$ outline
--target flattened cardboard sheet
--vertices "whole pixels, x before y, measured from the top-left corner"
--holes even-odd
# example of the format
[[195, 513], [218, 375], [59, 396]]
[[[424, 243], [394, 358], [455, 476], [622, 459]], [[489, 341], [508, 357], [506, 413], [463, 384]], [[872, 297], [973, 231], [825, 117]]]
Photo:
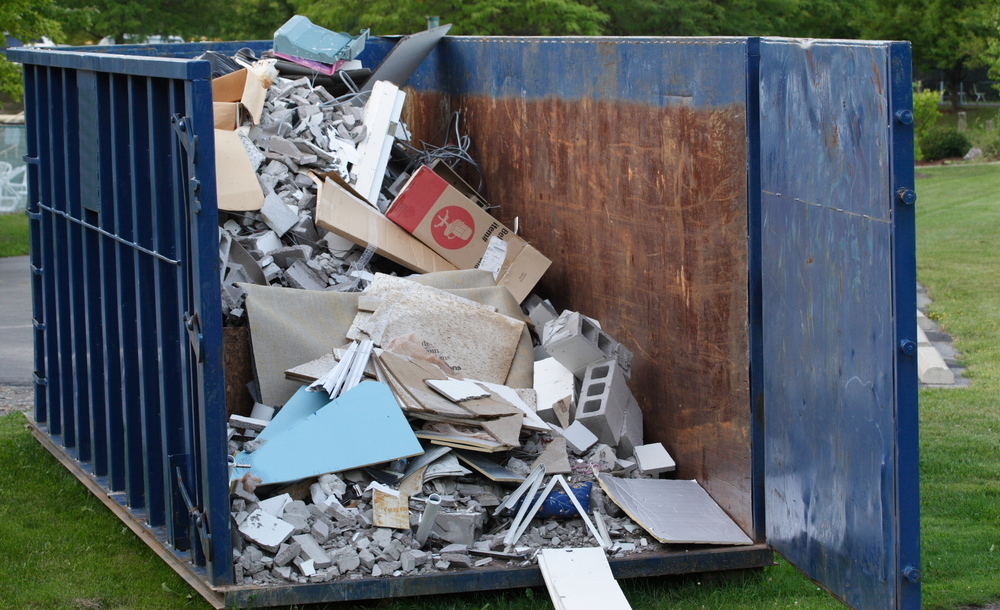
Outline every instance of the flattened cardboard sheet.
[[264, 195], [249, 157], [237, 132], [219, 129], [215, 129], [216, 174], [218, 209], [228, 211], [259, 211], [264, 205]]

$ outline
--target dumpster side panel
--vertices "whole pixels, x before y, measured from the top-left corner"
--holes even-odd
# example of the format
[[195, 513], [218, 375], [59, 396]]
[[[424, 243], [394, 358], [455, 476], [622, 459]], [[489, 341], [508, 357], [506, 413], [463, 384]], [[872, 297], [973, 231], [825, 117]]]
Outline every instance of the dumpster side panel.
[[[456, 110], [461, 112], [461, 129], [470, 135], [472, 157], [481, 161], [488, 201], [501, 207], [493, 212], [509, 227], [518, 217], [522, 235], [554, 262], [538, 288], [560, 308], [576, 309], [600, 320], [609, 333], [635, 352], [630, 388], [643, 406], [647, 442], [662, 441], [677, 461], [679, 478], [696, 478], [742, 528], [753, 536], [748, 333], [746, 39], [568, 39], [446, 39], [410, 81], [413, 93], [407, 117], [417, 140], [432, 141]], [[476, 171], [464, 168], [473, 187], [480, 182]]]
[[11, 50], [11, 58], [25, 64], [32, 230], [32, 264], [35, 272], [34, 315], [36, 323], [36, 419], [50, 439], [158, 538], [193, 565], [207, 565], [211, 582], [224, 585], [232, 580], [226, 456], [224, 395], [211, 87], [208, 62], [33, 50]]
[[781, 554], [853, 608], [896, 608], [899, 568], [897, 560], [895, 348], [893, 280], [893, 198], [890, 186], [889, 47], [884, 43], [814, 43], [767, 40], [761, 42], [760, 97], [765, 434], [765, 498], [767, 539]]

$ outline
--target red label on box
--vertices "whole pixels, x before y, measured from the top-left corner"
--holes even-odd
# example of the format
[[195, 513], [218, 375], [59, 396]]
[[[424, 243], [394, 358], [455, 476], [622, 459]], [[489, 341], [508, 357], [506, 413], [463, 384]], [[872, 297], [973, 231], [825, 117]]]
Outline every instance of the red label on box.
[[426, 166], [421, 166], [411, 178], [406, 189], [400, 193], [387, 213], [387, 217], [410, 233], [414, 232], [441, 195], [448, 186], [447, 182], [438, 176]]
[[438, 211], [435, 215], [431, 225], [431, 233], [436, 243], [442, 247], [451, 250], [457, 250], [467, 245], [472, 239], [475, 233], [475, 223], [471, 214], [465, 209], [459, 206], [447, 206]]

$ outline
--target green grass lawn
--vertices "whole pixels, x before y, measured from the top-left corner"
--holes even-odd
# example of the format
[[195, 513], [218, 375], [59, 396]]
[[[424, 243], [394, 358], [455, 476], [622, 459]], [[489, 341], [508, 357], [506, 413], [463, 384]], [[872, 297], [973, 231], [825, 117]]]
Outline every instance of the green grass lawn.
[[28, 217], [23, 213], [15, 213], [13, 214], [0, 214], [0, 258], [14, 256], [27, 255], [29, 251], [28, 228]]
[[1000, 599], [1000, 251], [1000, 165], [969, 165], [919, 169], [927, 178], [917, 180], [917, 251], [918, 275], [934, 301], [929, 313], [954, 337], [974, 384], [962, 390], [926, 390], [921, 393], [921, 447], [923, 582], [925, 608], [951, 608], [989, 603]]
[[[997, 116], [1000, 111], [1000, 107], [995, 106], [967, 106], [962, 109], [966, 112], [967, 124], [970, 128], [974, 126], [983, 124], [987, 120], [993, 119], [995, 124], [1000, 126], [1000, 117]], [[938, 126], [956, 128], [958, 123], [958, 114], [951, 111], [950, 106], [939, 106], [939, 109], [942, 113], [935, 124]]]
[[[919, 169], [926, 177], [917, 181], [918, 275], [935, 301], [931, 313], [955, 339], [974, 384], [963, 390], [925, 390], [921, 392], [921, 446], [923, 587], [925, 608], [953, 610], [1000, 600], [1000, 252], [996, 247], [1000, 233], [1000, 165], [965, 165]], [[208, 608], [206, 604], [31, 437], [18, 413], [0, 419], [0, 586], [1, 608]], [[774, 567], [726, 582], [710, 575], [623, 582], [624, 591], [635, 609], [842, 608], [840, 604], [783, 561]], [[458, 609], [522, 610], [552, 608], [544, 589], [319, 606], [326, 608], [377, 608], [381, 610]]]

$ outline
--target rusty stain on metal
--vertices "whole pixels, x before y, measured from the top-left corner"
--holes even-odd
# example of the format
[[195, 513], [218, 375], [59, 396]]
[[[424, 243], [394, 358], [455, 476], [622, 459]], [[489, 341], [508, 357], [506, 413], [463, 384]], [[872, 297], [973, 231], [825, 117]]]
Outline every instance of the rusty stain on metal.
[[507, 225], [519, 216], [522, 236], [553, 261], [537, 291], [553, 299], [558, 308], [575, 309], [595, 318], [636, 353], [630, 386], [643, 407], [647, 440], [663, 442], [678, 462], [678, 477], [697, 478], [720, 504], [747, 532], [752, 532], [747, 262], [746, 114], [743, 106], [707, 109], [684, 106], [657, 107], [616, 101], [471, 97], [445, 97], [435, 93], [410, 93], [405, 117], [417, 140], [433, 137], [454, 110], [461, 111], [472, 142], [471, 155], [480, 162], [486, 176], [484, 197], [501, 207], [493, 212]]

